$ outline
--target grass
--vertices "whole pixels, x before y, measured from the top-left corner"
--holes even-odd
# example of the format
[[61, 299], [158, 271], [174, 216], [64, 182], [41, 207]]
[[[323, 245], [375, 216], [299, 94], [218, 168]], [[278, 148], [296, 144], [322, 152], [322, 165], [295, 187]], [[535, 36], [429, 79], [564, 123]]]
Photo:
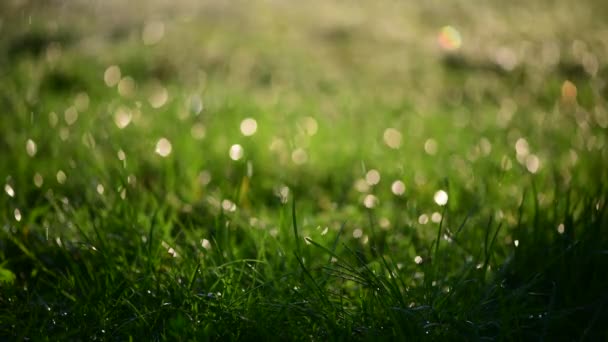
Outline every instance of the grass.
[[[608, 98], [604, 5], [590, 1], [584, 6], [522, 4], [517, 8], [539, 11], [534, 24], [514, 8], [458, 2], [450, 8], [429, 4], [312, 2], [290, 6], [277, 3], [183, 3], [167, 6], [159, 3], [141, 7], [109, 3], [90, 5], [17, 2], [0, 5], [0, 137], [2, 193], [0, 197], [0, 338], [10, 340], [568, 340], [607, 340], [608, 303], [607, 156]], [[437, 33], [448, 23], [462, 34], [462, 47], [450, 52], [436, 46]], [[117, 66], [121, 75], [112, 81]]]

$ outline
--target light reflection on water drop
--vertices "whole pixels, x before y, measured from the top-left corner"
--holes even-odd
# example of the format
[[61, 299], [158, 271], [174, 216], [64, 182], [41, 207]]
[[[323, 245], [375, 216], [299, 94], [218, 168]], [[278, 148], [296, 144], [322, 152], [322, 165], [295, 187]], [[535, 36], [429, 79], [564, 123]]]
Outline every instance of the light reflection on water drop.
[[15, 192], [11, 185], [7, 184], [6, 184], [4, 188], [5, 191], [9, 197], [13, 197], [15, 196]]
[[40, 188], [43, 184], [43, 178], [41, 174], [40, 173], [36, 173], [33, 178], [34, 183], [36, 187]]
[[14, 212], [14, 216], [16, 221], [20, 222], [22, 218], [22, 215], [19, 209], [15, 209]]
[[388, 128], [384, 131], [383, 138], [384, 142], [388, 147], [393, 149], [397, 149], [401, 146], [402, 136], [400, 132], [397, 129], [393, 128]]
[[31, 139], [28, 139], [26, 142], [26, 151], [29, 156], [32, 157], [37, 153], [37, 146], [35, 142]]
[[252, 118], [245, 118], [240, 124], [240, 129], [241, 133], [245, 136], [251, 136], [255, 134], [257, 130], [258, 125], [256, 120]]
[[380, 182], [381, 176], [378, 170], [372, 169], [367, 172], [365, 178], [367, 184], [371, 186], [376, 185]]
[[296, 148], [292, 153], [292, 160], [296, 165], [300, 165], [305, 164], [308, 160], [308, 155], [305, 150], [301, 148]]
[[63, 170], [59, 170], [56, 175], [57, 182], [60, 184], [64, 184], [66, 182], [67, 178], [67, 176]]
[[161, 156], [162, 157], [166, 157], [170, 154], [172, 150], [172, 146], [170, 141], [167, 139], [163, 137], [163, 138], [159, 139], [156, 145], [155, 152]]
[[376, 207], [378, 204], [378, 199], [375, 195], [369, 194], [365, 196], [363, 202], [364, 206], [369, 209]]
[[67, 125], [71, 125], [75, 123], [77, 121], [79, 113], [75, 107], [72, 106], [65, 110], [64, 115], [64, 119]]
[[119, 67], [115, 65], [112, 65], [107, 68], [104, 73], [104, 81], [105, 83], [108, 87], [112, 87], [116, 86], [121, 79], [121, 71]]
[[235, 144], [231, 146], [229, 152], [229, 156], [231, 159], [235, 161], [240, 160], [243, 156], [244, 152], [243, 147], [239, 144]]
[[392, 193], [397, 196], [402, 196], [405, 192], [406, 188], [404, 182], [400, 180], [397, 180], [392, 183], [391, 188]]
[[434, 200], [438, 205], [443, 206], [448, 203], [448, 195], [444, 190], [440, 190], [436, 192], [434, 196]]

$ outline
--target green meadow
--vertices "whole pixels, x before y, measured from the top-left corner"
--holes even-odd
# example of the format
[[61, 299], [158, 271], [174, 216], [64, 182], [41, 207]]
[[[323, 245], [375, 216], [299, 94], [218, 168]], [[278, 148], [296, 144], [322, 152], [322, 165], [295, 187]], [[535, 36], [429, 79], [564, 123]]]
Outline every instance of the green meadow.
[[14, 341], [129, 340], [312, 340], [317, 341], [386, 340], [548, 340], [602, 341], [608, 339], [608, 81], [608, 6], [600, 1], [565, 2], [399, 1], [132, 1], [7, 1], [0, 3], [0, 339]]

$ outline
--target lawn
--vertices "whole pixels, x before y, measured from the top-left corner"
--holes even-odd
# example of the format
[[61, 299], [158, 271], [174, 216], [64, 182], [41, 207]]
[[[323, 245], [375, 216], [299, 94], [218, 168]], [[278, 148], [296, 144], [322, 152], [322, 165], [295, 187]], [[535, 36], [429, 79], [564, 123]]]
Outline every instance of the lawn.
[[608, 339], [608, 89], [608, 6], [599, 0], [557, 4], [547, 1], [505, 3], [457, 0], [452, 2], [242, 1], [24, 1], [11, 0], [0, 3], [0, 337], [4, 340], [459, 340], [565, 340], [598, 341]]

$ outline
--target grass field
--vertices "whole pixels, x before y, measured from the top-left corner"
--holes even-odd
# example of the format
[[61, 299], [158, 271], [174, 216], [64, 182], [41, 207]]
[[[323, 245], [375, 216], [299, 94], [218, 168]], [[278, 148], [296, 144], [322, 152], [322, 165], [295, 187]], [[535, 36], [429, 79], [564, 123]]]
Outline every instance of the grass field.
[[264, 1], [141, 1], [6, 1], [0, 6], [0, 340], [466, 340], [563, 340], [600, 341], [608, 339], [608, 133], [608, 7], [600, 1], [487, 3], [479, 1], [430, 2]]

